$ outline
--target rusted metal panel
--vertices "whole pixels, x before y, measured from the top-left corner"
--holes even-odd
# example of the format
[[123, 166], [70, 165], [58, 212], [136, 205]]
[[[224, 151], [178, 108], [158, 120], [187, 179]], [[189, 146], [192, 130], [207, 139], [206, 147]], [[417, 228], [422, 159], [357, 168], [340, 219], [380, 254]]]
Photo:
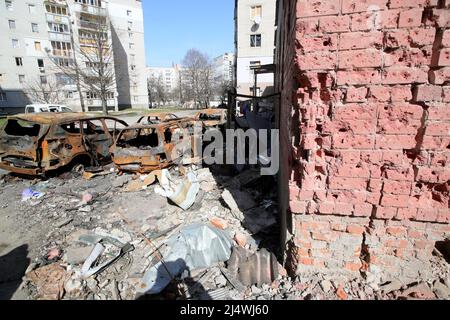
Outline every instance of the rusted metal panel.
[[193, 117], [197, 121], [201, 121], [204, 128], [216, 128], [225, 126], [227, 122], [227, 110], [225, 109], [205, 109], [200, 111]]
[[82, 156], [87, 157], [94, 162], [105, 161], [110, 159], [109, 148], [113, 144], [114, 134], [107, 126], [105, 120], [110, 120], [122, 125], [127, 126], [126, 122], [112, 117], [92, 116], [81, 113], [41, 113], [37, 114], [24, 114], [8, 117], [6, 123], [2, 128], [0, 134], [0, 168], [20, 174], [33, 175], [41, 175], [48, 171], [57, 169], [65, 166]]
[[[119, 170], [135, 172], [146, 173], [159, 169], [167, 168], [183, 157], [184, 152], [192, 152], [191, 157], [196, 158], [195, 149], [191, 141], [194, 137], [193, 133], [186, 128], [189, 126], [193, 126], [195, 122], [191, 119], [178, 120], [166, 122], [158, 124], [140, 125], [136, 125], [123, 129], [110, 150], [113, 161], [116, 166]], [[188, 142], [186, 148], [183, 148], [183, 142]]]
[[142, 117], [138, 119], [137, 123], [140, 124], [157, 124], [170, 121], [177, 120], [181, 120], [186, 118], [181, 118], [176, 115], [172, 113], [162, 112], [154, 112], [143, 116]]

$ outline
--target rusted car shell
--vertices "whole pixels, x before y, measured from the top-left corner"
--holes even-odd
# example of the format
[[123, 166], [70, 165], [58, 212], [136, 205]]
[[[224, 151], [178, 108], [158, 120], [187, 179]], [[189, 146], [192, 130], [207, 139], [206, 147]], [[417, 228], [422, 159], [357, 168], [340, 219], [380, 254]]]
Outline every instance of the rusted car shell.
[[150, 113], [143, 116], [138, 119], [137, 124], [157, 124], [170, 121], [179, 120], [183, 119], [172, 113], [162, 112], [153, 112], [155, 113]]
[[[128, 126], [126, 122], [113, 117], [93, 116], [81, 113], [40, 113], [38, 114], [22, 114], [9, 117], [0, 130], [0, 168], [15, 173], [34, 176], [43, 174], [48, 171], [55, 170], [69, 164], [78, 157], [85, 156], [90, 158], [94, 157], [109, 158], [109, 148], [114, 138], [106, 124], [106, 120], [111, 120], [124, 126]], [[84, 131], [81, 123], [98, 120], [102, 124], [101, 133], [94, 132], [90, 135]], [[62, 125], [73, 126], [78, 122], [79, 133], [70, 133], [62, 129]], [[32, 126], [21, 126], [20, 123], [25, 123]], [[17, 130], [23, 130], [20, 134]]]
[[204, 128], [216, 128], [225, 126], [225, 125], [227, 121], [227, 110], [225, 109], [205, 109], [200, 111], [195, 114], [194, 119], [197, 121], [201, 121]]
[[[119, 170], [131, 172], [148, 173], [160, 169], [166, 168], [172, 165], [175, 161], [183, 155], [178, 153], [174, 149], [176, 144], [180, 142], [167, 137], [167, 132], [171, 137], [181, 132], [185, 139], [189, 139], [190, 146], [195, 145], [195, 137], [192, 133], [186, 134], [187, 126], [194, 126], [194, 121], [192, 120], [172, 121], [159, 124], [141, 125], [137, 124], [123, 129], [119, 134], [114, 144], [110, 149], [111, 156], [114, 163]], [[153, 135], [158, 140], [152, 144], [154, 145], [143, 148], [144, 144], [138, 144], [134, 146], [129, 145], [129, 140], [124, 136], [133, 132], [137, 132], [136, 139], [143, 133], [147, 135]], [[191, 152], [190, 148], [184, 150], [178, 149], [183, 152]], [[181, 146], [177, 145], [177, 149]]]

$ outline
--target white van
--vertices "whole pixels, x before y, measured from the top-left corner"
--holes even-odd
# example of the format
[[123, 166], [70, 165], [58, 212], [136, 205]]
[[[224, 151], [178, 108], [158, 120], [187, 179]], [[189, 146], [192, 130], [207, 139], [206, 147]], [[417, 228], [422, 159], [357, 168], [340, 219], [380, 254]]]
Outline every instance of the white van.
[[30, 104], [32, 105], [27, 105], [25, 108], [25, 113], [36, 113], [51, 112], [60, 113], [73, 112], [72, 109], [71, 109], [64, 105], [52, 104]]

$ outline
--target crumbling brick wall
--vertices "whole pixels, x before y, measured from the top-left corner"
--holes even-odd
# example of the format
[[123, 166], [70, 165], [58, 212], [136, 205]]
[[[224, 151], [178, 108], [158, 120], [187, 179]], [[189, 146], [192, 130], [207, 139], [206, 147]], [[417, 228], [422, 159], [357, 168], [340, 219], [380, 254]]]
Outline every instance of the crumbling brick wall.
[[441, 241], [450, 235], [449, 184], [450, 174], [450, 13], [448, 1], [438, 0], [299, 0], [295, 1], [282, 1], [284, 9], [295, 5], [295, 10], [278, 12], [278, 29], [292, 19], [296, 20], [295, 35], [277, 40], [277, 67], [286, 70], [292, 65], [293, 86], [288, 72], [276, 76], [276, 86], [281, 92], [280, 119], [280, 142], [282, 172], [288, 170], [286, 181], [289, 197], [289, 210], [292, 215], [292, 239], [289, 245], [288, 265], [297, 267], [297, 271], [312, 269], [355, 272], [368, 270], [391, 276], [410, 278], [429, 274], [431, 256], [436, 241]]

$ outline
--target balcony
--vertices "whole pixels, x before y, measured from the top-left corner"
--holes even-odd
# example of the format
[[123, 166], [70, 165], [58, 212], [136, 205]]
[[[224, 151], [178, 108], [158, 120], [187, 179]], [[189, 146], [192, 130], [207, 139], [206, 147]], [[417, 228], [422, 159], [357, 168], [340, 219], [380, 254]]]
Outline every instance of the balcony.
[[53, 49], [51, 52], [53, 56], [62, 57], [72, 57], [73, 55], [72, 51], [71, 50]]
[[61, 33], [50, 31], [49, 32], [49, 40], [52, 41], [70, 42], [71, 42], [71, 38], [69, 34]]
[[77, 3], [75, 3], [74, 6], [74, 11], [91, 14], [92, 15], [102, 16], [106, 16], [107, 14], [106, 8], [103, 8], [89, 5]]
[[46, 13], [47, 22], [60, 23], [64, 24], [69, 25], [69, 19], [67, 16], [63, 16], [55, 14], [50, 13]]
[[97, 30], [105, 29], [107, 27], [106, 24], [104, 24], [96, 22], [87, 21], [83, 20], [79, 20], [79, 27], [81, 28], [94, 30], [98, 31]]

